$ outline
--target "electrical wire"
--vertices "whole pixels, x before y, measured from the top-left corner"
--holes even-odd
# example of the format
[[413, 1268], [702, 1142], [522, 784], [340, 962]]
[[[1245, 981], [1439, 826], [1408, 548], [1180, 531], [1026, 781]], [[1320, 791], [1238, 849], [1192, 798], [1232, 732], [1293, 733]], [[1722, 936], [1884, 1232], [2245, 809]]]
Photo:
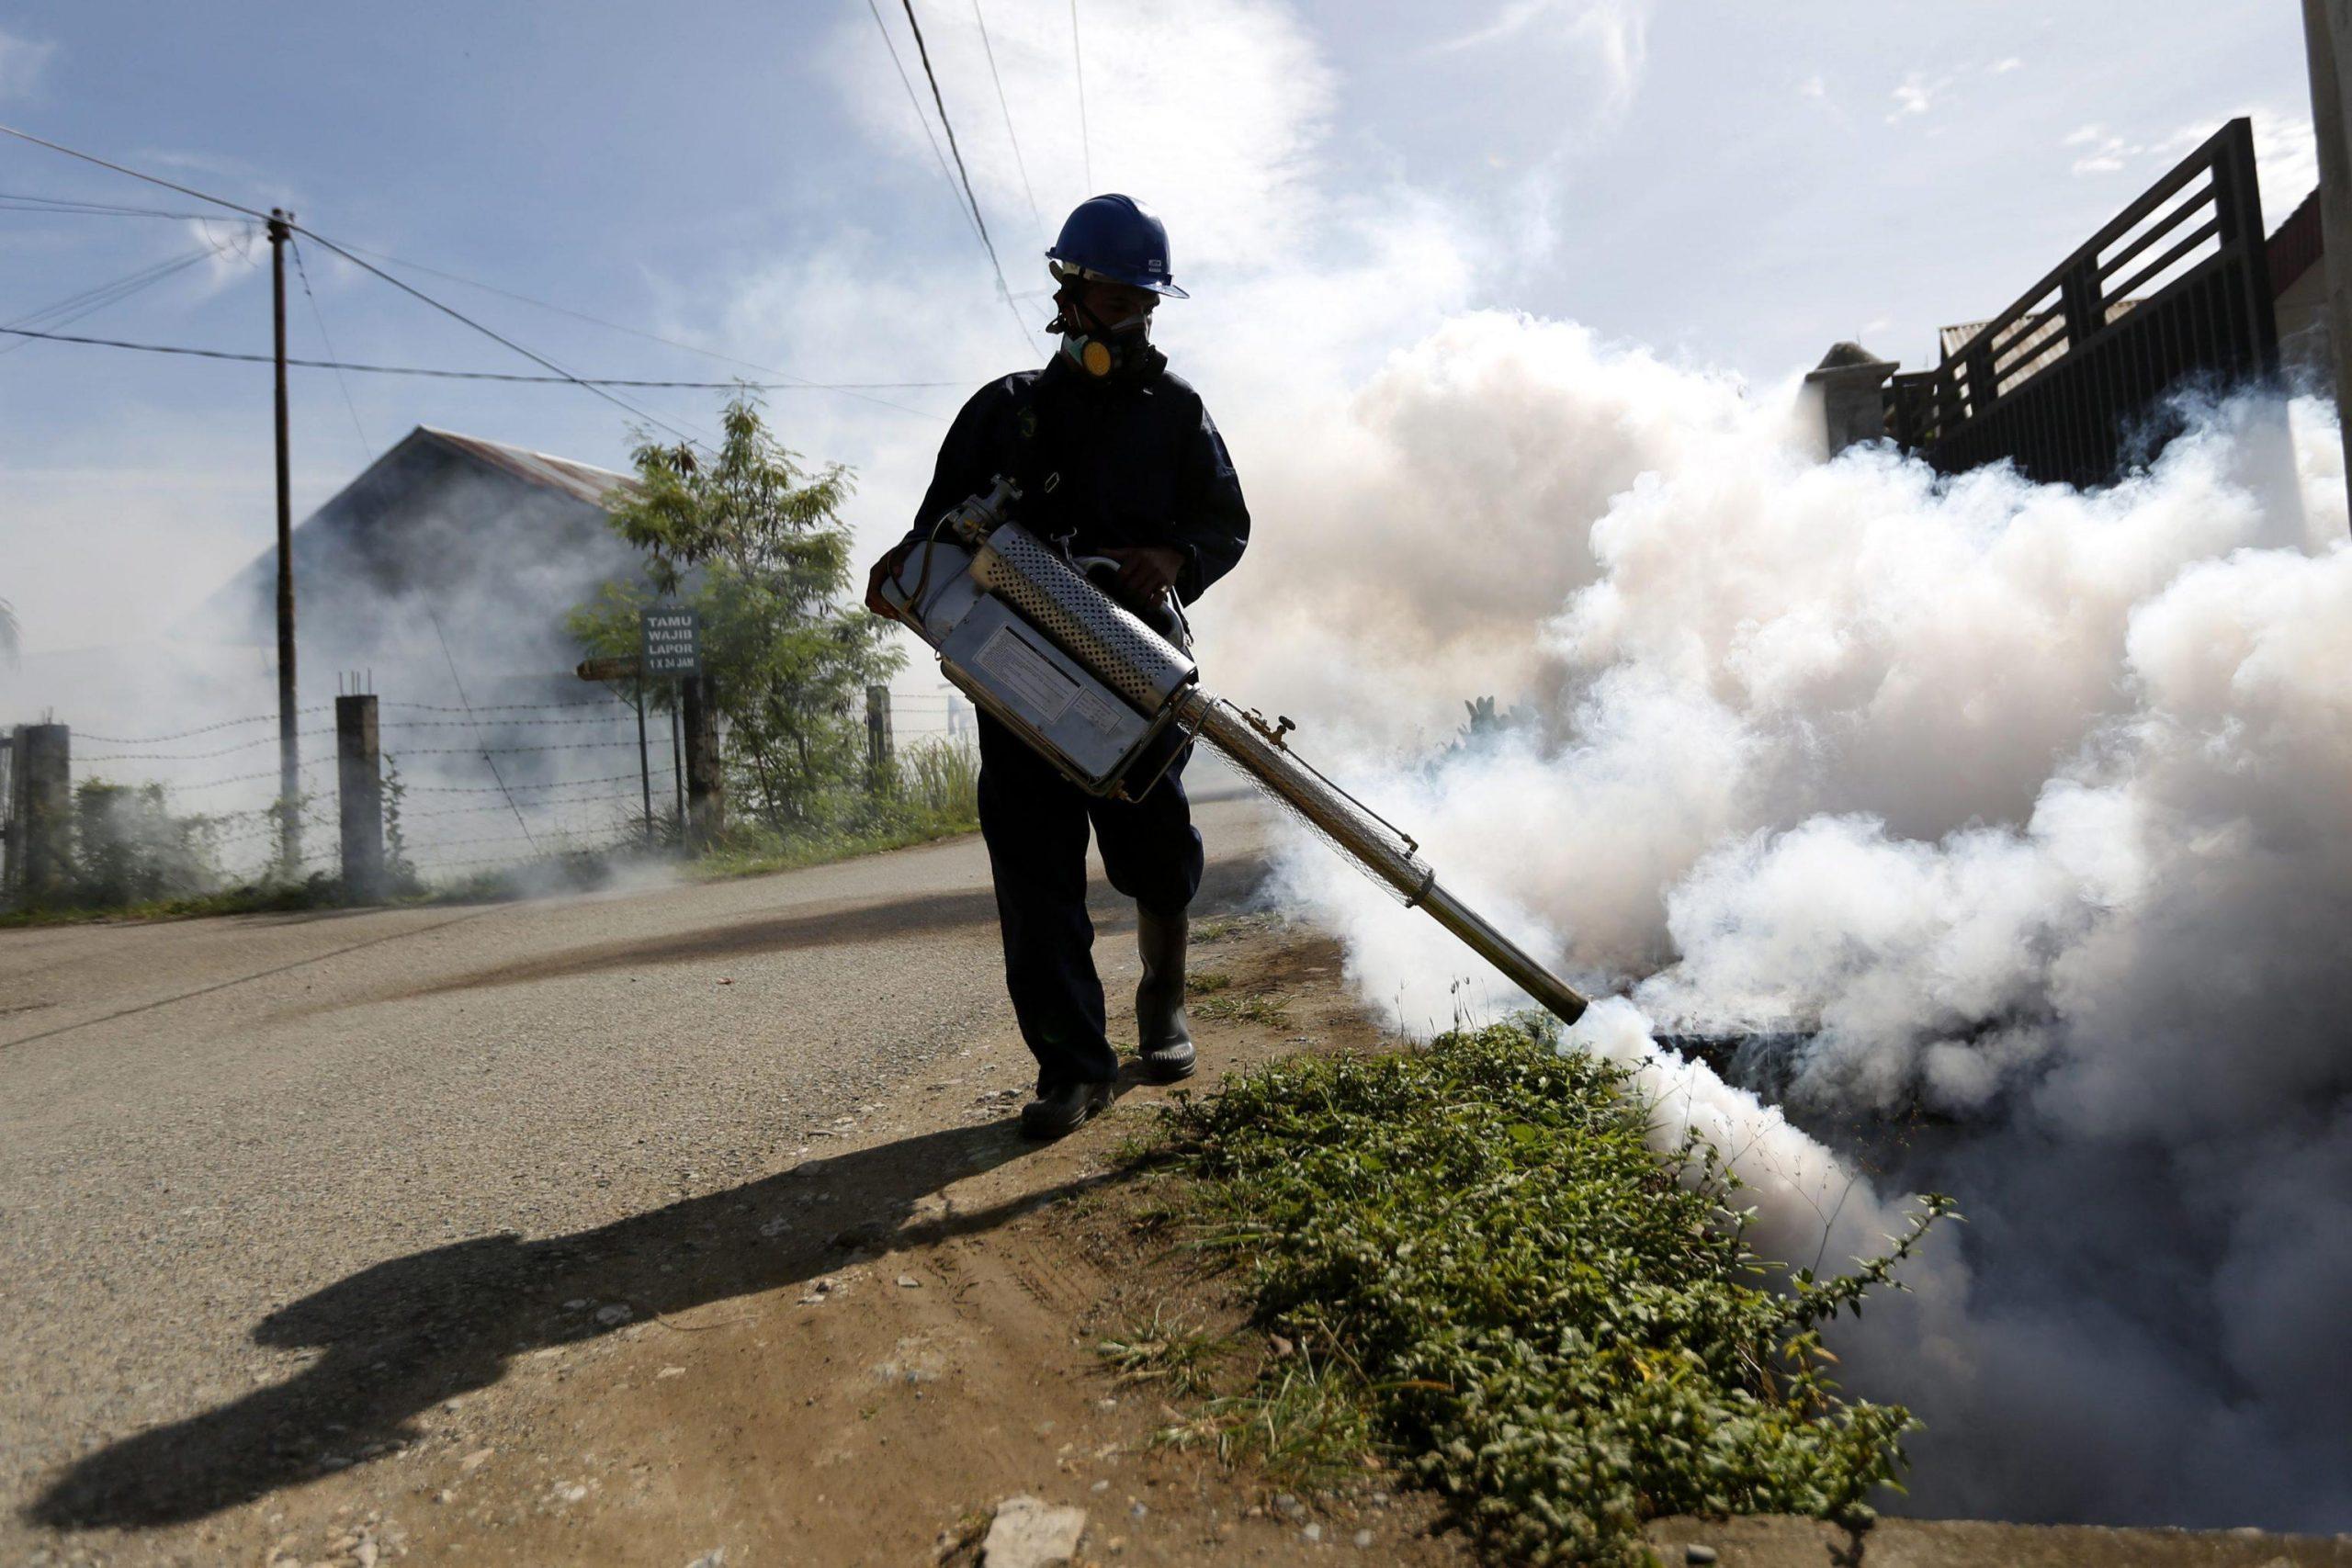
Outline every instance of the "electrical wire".
[[[337, 357], [321, 310], [308, 277], [300, 245], [289, 239], [289, 248], [292, 252], [300, 283], [331, 361]], [[374, 460], [375, 448], [366, 433], [341, 366], [335, 366], [336, 380], [361, 446], [363, 467]]]
[[578, 377], [560, 365], [509, 338], [309, 229], [289, 222], [288, 228], [310, 237], [322, 246], [412, 297], [610, 403], [647, 423], [660, 427], [684, 441], [709, 447], [708, 433], [701, 433], [703, 439], [641, 409], [602, 387]]
[[[358, 257], [368, 255], [421, 272], [560, 314], [570, 316], [610, 330], [652, 341], [723, 362], [737, 364], [772, 375], [780, 376], [799, 386], [835, 391], [922, 418], [944, 422], [944, 416], [873, 396], [852, 386], [816, 381], [776, 367], [743, 360], [507, 290], [447, 271], [356, 245], [346, 246], [331, 243], [310, 229], [300, 230], [358, 265], [367, 266]], [[268, 216], [253, 209], [66, 146], [1, 123], [1, 133], [134, 178], [235, 211], [267, 223]], [[737, 383], [644, 383], [713, 389]], [[578, 379], [566, 375], [556, 379], [570, 380]], [[910, 83], [907, 87], [911, 100], [912, 90]], [[783, 389], [778, 388], [762, 388], [758, 389]], [[884, 42], [889, 43], [886, 30]], [[944, 161], [940, 165], [944, 175]], [[628, 384], [613, 380], [610, 384]], [[901, 68], [902, 83], [906, 80]]]
[[560, 365], [481, 323], [352, 253], [315, 231], [227, 199], [74, 149], [1, 123], [1, 133], [269, 223], [283, 222], [288, 230], [305, 235], [351, 263], [442, 313], [611, 403], [646, 423], [655, 425], [685, 441], [700, 445], [690, 433], [656, 417], [606, 389], [581, 379]]
[[974, 12], [990, 73], [1003, 115], [1008, 135], [1027, 202], [1040, 238], [1046, 237], [1042, 216], [1027, 175], [1011, 117], [1009, 104], [993, 54], [992, 46], [981, 11], [980, 0], [972, 0]]
[[[0, 329], [22, 339], [34, 334], [26, 330], [29, 322], [46, 321], [52, 325], [67, 325], [126, 299], [216, 254], [218, 247], [200, 247], [192, 254], [149, 265], [23, 315]], [[23, 341], [0, 347], [0, 355], [9, 354], [24, 346]]]
[[[318, 324], [318, 341], [327, 346], [327, 361], [334, 360], [334, 339], [327, 335], [327, 313], [318, 308], [318, 295], [311, 292], [311, 269], [301, 264], [301, 245], [287, 241], [287, 248], [294, 252], [294, 275], [301, 278], [301, 296], [311, 301], [311, 320]], [[344, 367], [337, 364], [334, 367], [334, 385], [344, 392], [344, 405], [350, 412], [350, 432], [360, 437], [360, 467], [377, 461], [377, 445], [367, 439], [367, 425], [360, 424], [360, 404], [350, 400], [350, 382], [344, 379]]]
[[1082, 155], [1086, 186], [1091, 196], [1093, 192], [1094, 186], [1091, 164], [1091, 133], [1089, 129], [1080, 36], [1078, 0], [1069, 0], [1073, 56], [1080, 121]]
[[1032, 351], [1039, 349], [1024, 319], [1011, 299], [1012, 291], [986, 224], [956, 137], [913, 7], [912, 0], [900, 0], [918, 49], [920, 62], [931, 89], [965, 195], [969, 201], [974, 222], [995, 273], [1004, 302]]
[[269, 214], [155, 175], [150, 175], [38, 136], [11, 126], [0, 124], [1, 133], [191, 197], [240, 213], [265, 223], [274, 220]]
[[[943, 177], [946, 181], [953, 199], [956, 189], [956, 182], [931, 127], [930, 118], [924, 113], [875, 0], [867, 0], [870, 12], [920, 125], [922, 129]], [[955, 204], [976, 236], [980, 232], [972, 213], [959, 201]]]
[[[782, 390], [837, 390], [844, 389], [801, 382], [700, 381], [531, 375], [288, 357], [288, 367], [362, 373], [526, 384], [610, 386], [662, 389]], [[44, 332], [0, 325], [0, 333], [38, 340], [234, 362], [275, 364], [275, 355]], [[960, 382], [925, 381], [852, 384], [899, 389], [935, 389], [963, 386]]]
[[198, 220], [209, 215], [71, 199], [48, 197], [20, 193], [0, 192], [0, 209], [51, 212], [59, 215], [135, 217], [180, 220]]
[[[363, 246], [352, 245], [349, 249], [429, 276], [639, 339], [657, 343], [709, 359], [787, 378], [781, 384], [749, 383], [754, 389], [774, 390], [799, 389], [834, 391], [897, 411], [932, 419], [943, 417], [868, 394], [865, 389], [928, 388], [967, 385], [964, 382], [899, 382], [842, 383], [817, 381], [775, 367], [752, 362], [537, 299], [460, 275]], [[740, 381], [724, 383], [675, 382], [661, 384], [715, 389], [748, 385]]]

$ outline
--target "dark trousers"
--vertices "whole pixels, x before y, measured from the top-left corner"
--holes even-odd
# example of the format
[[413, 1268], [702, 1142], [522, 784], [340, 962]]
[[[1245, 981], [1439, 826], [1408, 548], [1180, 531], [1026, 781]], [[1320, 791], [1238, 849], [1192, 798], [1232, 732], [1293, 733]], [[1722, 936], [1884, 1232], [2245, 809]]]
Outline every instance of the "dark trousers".
[[1189, 907], [1203, 876], [1204, 851], [1182, 783], [1182, 756], [1139, 804], [1097, 798], [1076, 787], [1005, 727], [980, 714], [978, 807], [999, 908], [1009, 991], [1024, 1041], [1037, 1060], [1040, 1092], [1075, 1082], [1112, 1082], [1118, 1077], [1118, 1059], [1106, 1036], [1105, 998], [1091, 956], [1093, 930], [1086, 906], [1086, 853], [1091, 823], [1112, 886], [1156, 913], [1177, 915]]

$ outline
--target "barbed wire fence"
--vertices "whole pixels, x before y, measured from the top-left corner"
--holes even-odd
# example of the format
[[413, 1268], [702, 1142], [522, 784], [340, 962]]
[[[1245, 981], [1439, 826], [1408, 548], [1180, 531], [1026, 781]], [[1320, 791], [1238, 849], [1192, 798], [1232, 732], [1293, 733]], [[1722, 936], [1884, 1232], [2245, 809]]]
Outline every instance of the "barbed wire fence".
[[[379, 696], [378, 728], [390, 847], [424, 883], [437, 884], [565, 857], [607, 854], [676, 836], [680, 788], [668, 713], [648, 708], [643, 770], [639, 770], [637, 709], [616, 691], [606, 688], [572, 699], [460, 706]], [[234, 884], [283, 875], [275, 712], [218, 719], [168, 733], [70, 729], [71, 789], [99, 784], [135, 792], [158, 790], [165, 818], [187, 833], [219, 877]], [[295, 877], [340, 874], [336, 728], [331, 701], [296, 710], [301, 846]], [[890, 693], [891, 730], [901, 743], [976, 745], [974, 711], [967, 699], [946, 690]]]
[[[602, 854], [639, 846], [674, 828], [675, 772], [667, 716], [648, 712], [643, 768], [639, 768], [636, 707], [607, 688], [594, 695], [546, 703], [451, 705], [379, 699], [379, 744], [404, 859], [427, 882], [564, 856]], [[468, 736], [496, 744], [463, 744]]]

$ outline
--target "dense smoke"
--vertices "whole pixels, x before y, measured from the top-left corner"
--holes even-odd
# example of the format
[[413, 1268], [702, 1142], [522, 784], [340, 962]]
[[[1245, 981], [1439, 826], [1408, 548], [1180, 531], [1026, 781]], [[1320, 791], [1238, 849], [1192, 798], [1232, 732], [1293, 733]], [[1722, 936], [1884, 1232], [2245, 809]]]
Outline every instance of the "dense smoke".
[[[1821, 462], [1781, 394], [1755, 398], [1555, 325], [1490, 315], [1459, 321], [1393, 360], [1354, 404], [1366, 490], [1336, 497], [1351, 547], [1257, 563], [1262, 579], [1329, 581], [1255, 647], [1254, 617], [1228, 617], [1216, 678], [1239, 694], [1300, 701], [1359, 778], [1420, 837], [1447, 881], [1593, 986], [1630, 997], [1595, 1010], [1575, 1039], [1638, 1068], [1663, 1109], [1661, 1142], [1695, 1124], [1756, 1184], [1761, 1240], [1793, 1264], [1842, 1263], [1894, 1227], [1906, 1192], [1951, 1190], [1971, 1218], [1909, 1276], [1916, 1293], [1849, 1334], [1849, 1385], [1922, 1415], [1912, 1509], [2047, 1518], [2346, 1529], [2352, 1313], [2352, 570], [2336, 431], [2318, 403], [2245, 400], [2202, 410], [2147, 472], [2097, 492], [2029, 485], [2004, 468], [1947, 481], [1881, 448]], [[1416, 1032], [1513, 999], [1470, 960], [1314, 844], [1287, 857], [1287, 891], [1345, 933], [1362, 993]], [[1426, 763], [1396, 741], [1408, 722], [1488, 692], [1528, 705], [1518, 728]], [[1751, 1040], [1723, 1080], [1653, 1044], [1651, 1034]], [[1304, 649], [1340, 673], [1292, 680]], [[1388, 600], [1396, 616], [1320, 614]]]

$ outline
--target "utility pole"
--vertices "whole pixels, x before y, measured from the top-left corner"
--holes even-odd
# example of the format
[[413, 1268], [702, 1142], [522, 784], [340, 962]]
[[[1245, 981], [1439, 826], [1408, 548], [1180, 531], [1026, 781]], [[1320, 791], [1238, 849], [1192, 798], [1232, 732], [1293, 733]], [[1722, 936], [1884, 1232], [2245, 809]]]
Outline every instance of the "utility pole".
[[275, 350], [275, 419], [277, 567], [277, 671], [281, 790], [279, 803], [281, 863], [285, 876], [298, 878], [301, 865], [294, 584], [291, 553], [290, 485], [284, 248], [290, 238], [292, 213], [273, 208], [267, 228], [272, 253], [272, 290]]
[[2307, 57], [2319, 162], [2324, 265], [2328, 297], [2330, 342], [2339, 423], [2346, 452], [2347, 481], [2352, 481], [2352, 417], [2347, 417], [2346, 400], [2352, 397], [2352, 144], [2347, 144], [2347, 122], [2352, 122], [2352, 105], [2346, 99], [2352, 82], [2345, 51], [2352, 48], [2352, 0], [2303, 0]]

